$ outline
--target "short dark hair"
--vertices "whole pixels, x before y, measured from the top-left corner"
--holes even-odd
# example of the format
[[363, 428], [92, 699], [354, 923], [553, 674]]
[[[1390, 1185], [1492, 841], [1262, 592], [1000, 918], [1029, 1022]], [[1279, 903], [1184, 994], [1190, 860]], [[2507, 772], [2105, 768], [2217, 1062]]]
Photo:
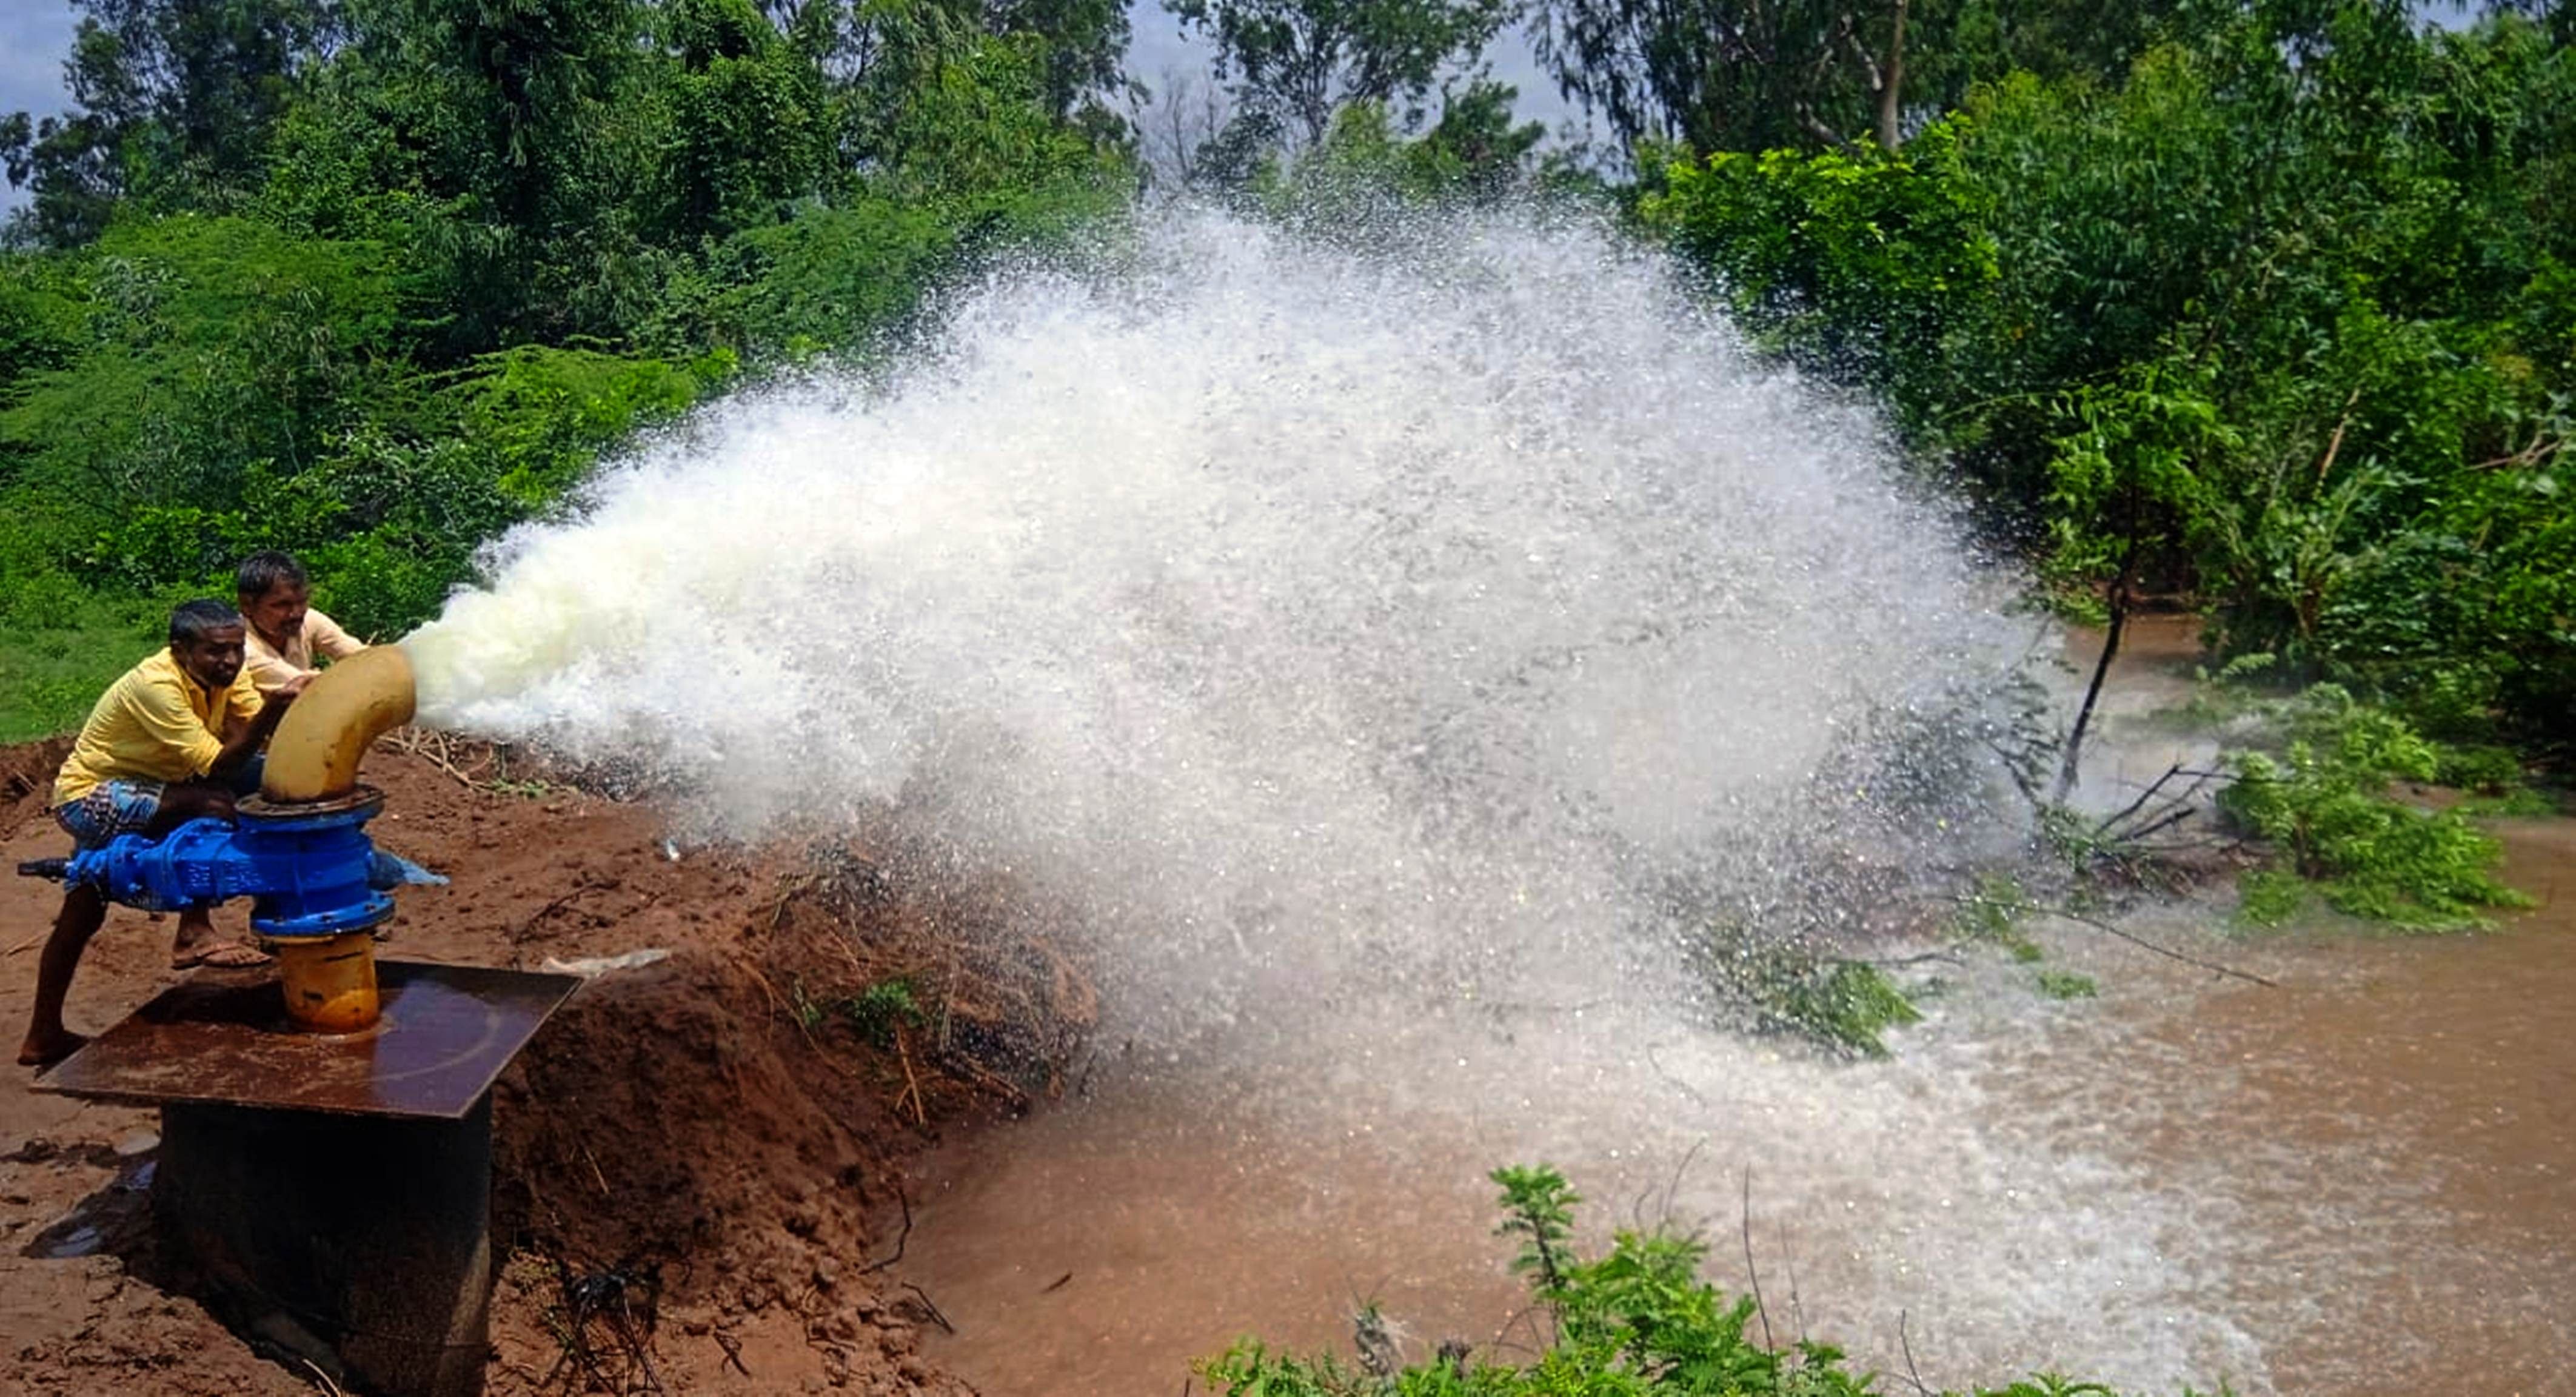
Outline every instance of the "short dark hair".
[[173, 609], [169, 624], [169, 642], [173, 647], [202, 640], [214, 629], [243, 626], [242, 617], [232, 606], [219, 600], [209, 598], [189, 601]]
[[281, 551], [265, 550], [246, 556], [236, 568], [236, 589], [238, 597], [254, 600], [262, 598], [281, 585], [309, 587], [309, 579], [305, 569], [294, 557]]

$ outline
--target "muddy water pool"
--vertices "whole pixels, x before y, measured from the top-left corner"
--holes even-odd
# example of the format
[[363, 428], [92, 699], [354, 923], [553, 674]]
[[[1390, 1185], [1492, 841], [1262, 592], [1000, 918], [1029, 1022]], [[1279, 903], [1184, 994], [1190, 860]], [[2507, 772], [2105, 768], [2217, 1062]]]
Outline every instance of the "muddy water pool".
[[1087, 1097], [950, 1146], [936, 1160], [902, 1275], [927, 1289], [959, 1329], [936, 1353], [994, 1397], [1179, 1392], [1190, 1360], [1255, 1331], [1276, 1344], [1347, 1347], [1350, 1311], [1373, 1299], [1420, 1351], [1447, 1335], [1512, 1347], [1528, 1340], [1480, 1174], [1497, 1162], [1547, 1157], [1576, 1177], [1595, 1225], [1667, 1221], [1702, 1231], [1720, 1284], [1743, 1287], [1747, 1196], [1753, 1261], [1777, 1329], [1834, 1339], [1892, 1371], [1909, 1348], [1928, 1382], [1993, 1381], [2047, 1365], [2168, 1392], [2187, 1382], [2287, 1393], [2576, 1392], [2576, 1241], [2576, 921], [2559, 885], [2576, 880], [2576, 823], [2509, 826], [2509, 875], [2544, 901], [2493, 935], [2434, 939], [2328, 936], [2231, 947], [2231, 963], [2277, 983], [2222, 982], [2126, 948], [2060, 944], [2053, 955], [2102, 979], [2101, 1000], [2007, 1010], [2006, 991], [1963, 987], [1887, 1064], [1821, 1065], [1739, 1044], [1701, 1052], [1655, 1025], [1637, 1063], [1524, 1075], [1520, 1098], [1471, 1065], [1416, 1096], [1343, 1081], [1297, 1109], [1274, 1109], [1293, 1084], [1246, 1082], [1215, 1090], [1178, 1068], [1101, 1063]]
[[[1482, 1175], [1502, 1162], [1557, 1163], [1584, 1194], [1587, 1239], [1641, 1223], [1694, 1230], [1709, 1244], [1708, 1275], [1732, 1291], [1758, 1281], [1774, 1336], [1830, 1339], [1880, 1371], [1954, 1387], [2053, 1368], [2146, 1393], [2229, 1385], [2248, 1394], [2576, 1393], [2576, 821], [2504, 823], [2508, 879], [2541, 901], [2485, 935], [2409, 939], [2347, 929], [2256, 939], [2229, 932], [2220, 906], [2185, 902], [2130, 922], [2139, 933], [2272, 982], [2223, 978], [2074, 926], [2042, 935], [2051, 967], [2094, 976], [2100, 997], [2057, 1003], [2034, 992], [2028, 968], [1969, 959], [1948, 968], [1889, 1062], [1843, 1063], [1711, 1030], [1666, 1007], [1611, 1002], [1439, 1005], [1399, 1020], [1339, 1024], [1304, 1060], [1245, 1063], [1103, 1046], [1077, 1092], [1029, 1120], [954, 1140], [930, 1160], [900, 1276], [932, 1296], [957, 1333], [931, 1336], [933, 1356], [993, 1397], [1180, 1393], [1193, 1361], [1255, 1332], [1276, 1346], [1348, 1352], [1352, 1310], [1374, 1302], [1415, 1359], [1447, 1336], [1521, 1353], [1535, 1340]], [[2207, 748], [2140, 718], [2173, 699], [2187, 634], [2143, 627], [2087, 780], [2104, 802]]]

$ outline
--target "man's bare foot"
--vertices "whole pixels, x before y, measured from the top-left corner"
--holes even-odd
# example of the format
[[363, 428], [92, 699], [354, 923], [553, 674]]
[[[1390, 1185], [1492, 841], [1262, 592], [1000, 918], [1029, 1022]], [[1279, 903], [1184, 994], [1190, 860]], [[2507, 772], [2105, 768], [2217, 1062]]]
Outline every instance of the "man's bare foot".
[[254, 946], [239, 942], [210, 942], [174, 951], [172, 965], [174, 971], [201, 967], [219, 969], [246, 969], [270, 964], [272, 957]]
[[47, 1068], [65, 1059], [85, 1045], [88, 1040], [85, 1036], [64, 1030], [55, 1035], [40, 1039], [32, 1035], [23, 1042], [17, 1057], [18, 1065], [25, 1067]]

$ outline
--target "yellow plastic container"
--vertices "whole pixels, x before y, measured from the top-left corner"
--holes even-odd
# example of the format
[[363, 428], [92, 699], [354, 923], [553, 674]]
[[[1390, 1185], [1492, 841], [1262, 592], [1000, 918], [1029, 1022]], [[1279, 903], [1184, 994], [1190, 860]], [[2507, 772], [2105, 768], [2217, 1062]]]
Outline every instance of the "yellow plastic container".
[[363, 930], [326, 938], [279, 938], [270, 942], [279, 963], [288, 1017], [300, 1028], [312, 1032], [338, 1034], [359, 1032], [376, 1024], [381, 1012], [371, 932]]

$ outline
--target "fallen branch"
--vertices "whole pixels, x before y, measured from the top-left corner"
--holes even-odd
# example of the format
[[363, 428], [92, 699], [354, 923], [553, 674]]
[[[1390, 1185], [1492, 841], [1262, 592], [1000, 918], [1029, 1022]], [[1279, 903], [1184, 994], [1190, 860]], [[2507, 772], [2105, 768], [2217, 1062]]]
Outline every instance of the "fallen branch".
[[2162, 775], [2146, 787], [2134, 801], [2119, 811], [2099, 821], [2094, 827], [2093, 836], [2098, 839], [2104, 837], [2112, 827], [2134, 815], [2153, 799], [2164, 786], [2184, 770], [2177, 761]]
[[1025, 1107], [1030, 1099], [1025, 1091], [961, 1055], [952, 1053], [941, 1058], [941, 1065], [968, 1078], [972, 1082], [1003, 1097], [1016, 1107]]
[[2021, 902], [2010, 902], [1971, 896], [1959, 896], [1948, 899], [1956, 904], [2000, 910], [2010, 913], [2033, 912], [2086, 926], [2105, 933], [2161, 956], [2217, 974], [2272, 988], [2279, 988], [2278, 983], [2261, 976], [2195, 957], [2162, 945], [2108, 922], [2063, 909]]
[[2192, 816], [2195, 812], [2191, 807], [2168, 810], [2161, 817], [2129, 834], [2122, 836], [2123, 842], [2134, 843], [2178, 824]]
[[460, 735], [438, 729], [406, 725], [383, 737], [380, 744], [419, 758], [469, 791], [508, 793], [506, 745], [497, 743], [484, 743], [484, 755], [474, 760], [470, 767], [457, 762], [455, 752]]
[[511, 942], [515, 946], [532, 934], [538, 925], [554, 913], [569, 906], [595, 889], [591, 884], [584, 884], [549, 902], [530, 917], [510, 936]]

